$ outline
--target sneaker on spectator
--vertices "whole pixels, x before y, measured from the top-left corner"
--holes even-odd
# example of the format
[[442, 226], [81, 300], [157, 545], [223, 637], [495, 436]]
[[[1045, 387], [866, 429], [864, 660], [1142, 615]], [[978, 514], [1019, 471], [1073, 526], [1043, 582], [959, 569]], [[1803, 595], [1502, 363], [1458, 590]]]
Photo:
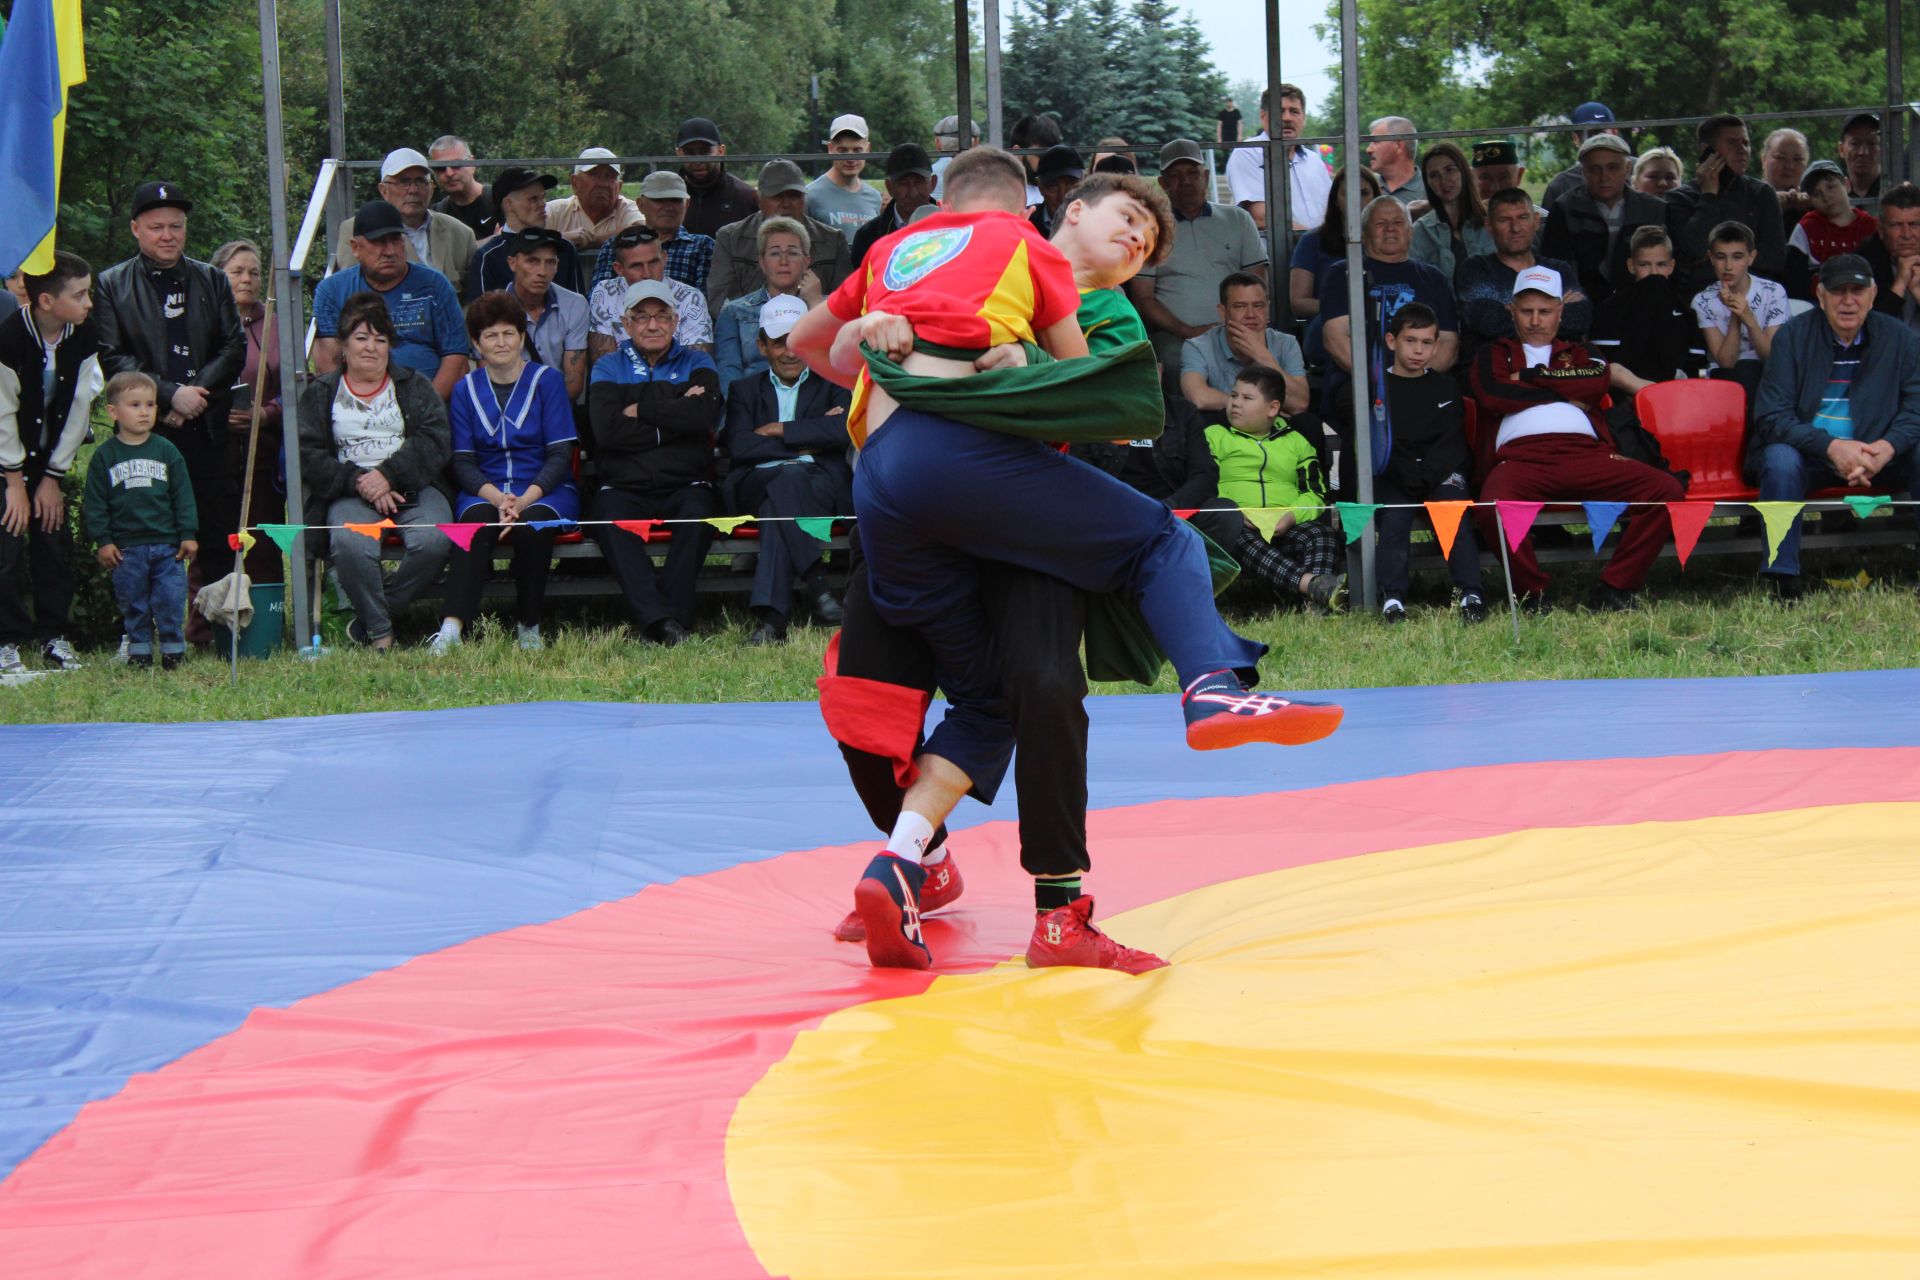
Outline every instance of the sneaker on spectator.
[[1774, 598], [1783, 604], [1790, 606], [1799, 602], [1803, 596], [1804, 590], [1801, 576], [1797, 574], [1768, 573], [1763, 575], [1763, 579], [1768, 585]]
[[179, 653], [166, 653], [161, 655], [161, 670], [166, 671], [176, 670], [185, 663], [187, 655], [183, 651]]
[[1338, 727], [1344, 713], [1338, 705], [1298, 701], [1274, 694], [1263, 694], [1246, 689], [1232, 671], [1221, 671], [1199, 678], [1185, 691], [1182, 701], [1188, 746], [1197, 750], [1221, 749], [1256, 742], [1270, 742], [1296, 746], [1326, 737]]
[[45, 659], [59, 669], [65, 671], [81, 670], [84, 666], [70, 642], [63, 637], [56, 637], [46, 642], [42, 651]]
[[434, 632], [427, 640], [425, 646], [429, 654], [437, 656], [446, 655], [462, 644], [462, 636], [458, 633], [442, 629]]
[[[922, 865], [927, 879], [920, 892], [920, 912], [924, 916], [949, 906], [961, 896], [964, 885], [953, 856], [950, 851], [948, 856], [937, 863]], [[863, 942], [866, 935], [864, 923], [857, 909], [848, 913], [835, 929], [836, 940], [850, 942]]]
[[1136, 975], [1169, 965], [1164, 959], [1151, 953], [1119, 944], [1091, 924], [1094, 900], [1084, 894], [1068, 905], [1039, 915], [1026, 954], [1028, 967], [1087, 967], [1107, 969]]
[[1470, 592], [1463, 595], [1460, 601], [1460, 614], [1463, 624], [1472, 625], [1482, 623], [1488, 620], [1489, 612], [1484, 600], [1479, 594]]
[[346, 632], [350, 641], [357, 645], [366, 646], [371, 643], [370, 637], [363, 621], [357, 615], [350, 618], [347, 623]]
[[21, 657], [19, 646], [11, 644], [0, 645], [0, 675], [15, 675], [25, 673], [27, 669]]
[[130, 654], [130, 637], [124, 633], [121, 637], [115, 654], [111, 660], [112, 663], [119, 665], [127, 665]]
[[1554, 606], [1545, 592], [1528, 592], [1522, 594], [1519, 602], [1521, 611], [1533, 617], [1546, 617], [1554, 611]]
[[1314, 605], [1330, 614], [1345, 613], [1347, 598], [1346, 574], [1318, 574], [1311, 579], [1308, 586], [1308, 598]]
[[130, 669], [145, 670], [151, 669], [153, 665], [153, 654], [128, 654], [127, 664]]
[[1409, 617], [1404, 605], [1400, 600], [1390, 598], [1384, 602], [1382, 608], [1381, 619], [1384, 624], [1394, 625], [1405, 623]]
[[815, 623], [824, 626], [840, 626], [844, 619], [844, 611], [842, 606], [829, 590], [823, 590], [810, 599], [810, 616]]
[[545, 646], [539, 625], [521, 625], [517, 627], [516, 644], [521, 651], [534, 652], [544, 651]]
[[1636, 593], [1616, 588], [1602, 581], [1595, 583], [1588, 596], [1587, 606], [1590, 610], [1598, 612], [1624, 612], [1633, 610], [1638, 602]]
[[783, 643], [787, 637], [786, 628], [768, 620], [761, 620], [749, 634], [745, 642], [748, 646], [755, 647], [773, 646]]
[[865, 943], [871, 963], [876, 967], [926, 970], [933, 964], [930, 951], [925, 943], [918, 894], [927, 877], [921, 865], [884, 851], [873, 859], [855, 888], [855, 909], [865, 927]]

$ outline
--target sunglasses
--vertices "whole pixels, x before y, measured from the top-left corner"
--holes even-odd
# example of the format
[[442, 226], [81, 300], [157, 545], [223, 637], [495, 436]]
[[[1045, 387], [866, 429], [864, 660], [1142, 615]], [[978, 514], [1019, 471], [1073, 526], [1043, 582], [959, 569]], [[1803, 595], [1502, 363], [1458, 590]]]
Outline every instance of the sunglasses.
[[641, 244], [654, 243], [660, 241], [660, 235], [655, 229], [648, 227], [631, 227], [621, 231], [614, 237], [613, 244], [616, 249], [630, 248]]

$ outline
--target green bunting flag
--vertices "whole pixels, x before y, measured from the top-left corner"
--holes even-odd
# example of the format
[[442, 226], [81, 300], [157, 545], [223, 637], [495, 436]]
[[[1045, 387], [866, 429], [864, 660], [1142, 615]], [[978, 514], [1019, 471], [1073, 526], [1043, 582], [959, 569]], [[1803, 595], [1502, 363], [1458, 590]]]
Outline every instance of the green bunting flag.
[[1856, 517], [1865, 518], [1878, 509], [1889, 504], [1892, 500], [1889, 495], [1849, 495], [1843, 499]]
[[834, 517], [796, 517], [795, 523], [801, 531], [818, 540], [825, 542], [831, 541]]
[[1804, 507], [1804, 502], [1776, 501], [1757, 501], [1748, 504], [1761, 515], [1764, 524], [1767, 544], [1767, 565], [1771, 566], [1777, 557], [1781, 543]]
[[279, 546], [284, 554], [291, 555], [295, 538], [308, 527], [302, 524], [259, 524], [257, 528]]
[[1344, 531], [1346, 542], [1350, 544], [1358, 540], [1383, 504], [1349, 502], [1341, 501], [1334, 504]]

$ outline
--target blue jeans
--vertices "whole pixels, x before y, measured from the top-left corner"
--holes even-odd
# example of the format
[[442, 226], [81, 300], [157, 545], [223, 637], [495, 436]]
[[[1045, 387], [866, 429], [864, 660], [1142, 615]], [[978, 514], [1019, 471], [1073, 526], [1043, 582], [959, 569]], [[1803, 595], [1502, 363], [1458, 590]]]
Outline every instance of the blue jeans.
[[184, 628], [187, 599], [186, 563], [176, 558], [177, 544], [157, 544], [121, 548], [121, 563], [112, 571], [111, 580], [129, 639], [129, 655], [150, 657], [157, 637], [161, 654], [180, 654], [186, 651]]
[[[1838, 486], [1843, 482], [1825, 458], [1813, 460], [1791, 445], [1775, 443], [1766, 445], [1761, 454], [1759, 470], [1759, 498], [1763, 501], [1799, 501], [1813, 489]], [[1797, 575], [1801, 572], [1799, 553], [1802, 518], [1797, 518], [1782, 540], [1776, 559], [1761, 571], [1766, 574]], [[1916, 450], [1910, 450], [1906, 455], [1897, 455], [1876, 478], [1875, 489], [1900, 491], [1908, 488], [1915, 473]], [[1914, 507], [1915, 523], [1920, 526], [1920, 507]]]

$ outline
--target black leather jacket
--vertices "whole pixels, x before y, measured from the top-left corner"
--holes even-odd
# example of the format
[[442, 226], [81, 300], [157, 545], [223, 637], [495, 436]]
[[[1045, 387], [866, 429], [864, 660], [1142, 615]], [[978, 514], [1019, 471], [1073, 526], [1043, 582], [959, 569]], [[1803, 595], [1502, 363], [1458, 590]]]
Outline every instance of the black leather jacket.
[[[171, 398], [180, 385], [165, 377], [168, 366], [166, 329], [161, 300], [149, 278], [150, 265], [140, 254], [104, 270], [97, 280], [92, 318], [102, 344], [101, 369], [108, 378], [122, 371], [142, 370], [158, 379], [161, 418], [169, 411]], [[207, 410], [187, 426], [224, 431], [232, 400], [232, 387], [245, 365], [246, 335], [224, 273], [206, 263], [183, 257], [180, 264], [186, 280], [186, 318], [195, 371], [191, 384], [209, 389]]]

